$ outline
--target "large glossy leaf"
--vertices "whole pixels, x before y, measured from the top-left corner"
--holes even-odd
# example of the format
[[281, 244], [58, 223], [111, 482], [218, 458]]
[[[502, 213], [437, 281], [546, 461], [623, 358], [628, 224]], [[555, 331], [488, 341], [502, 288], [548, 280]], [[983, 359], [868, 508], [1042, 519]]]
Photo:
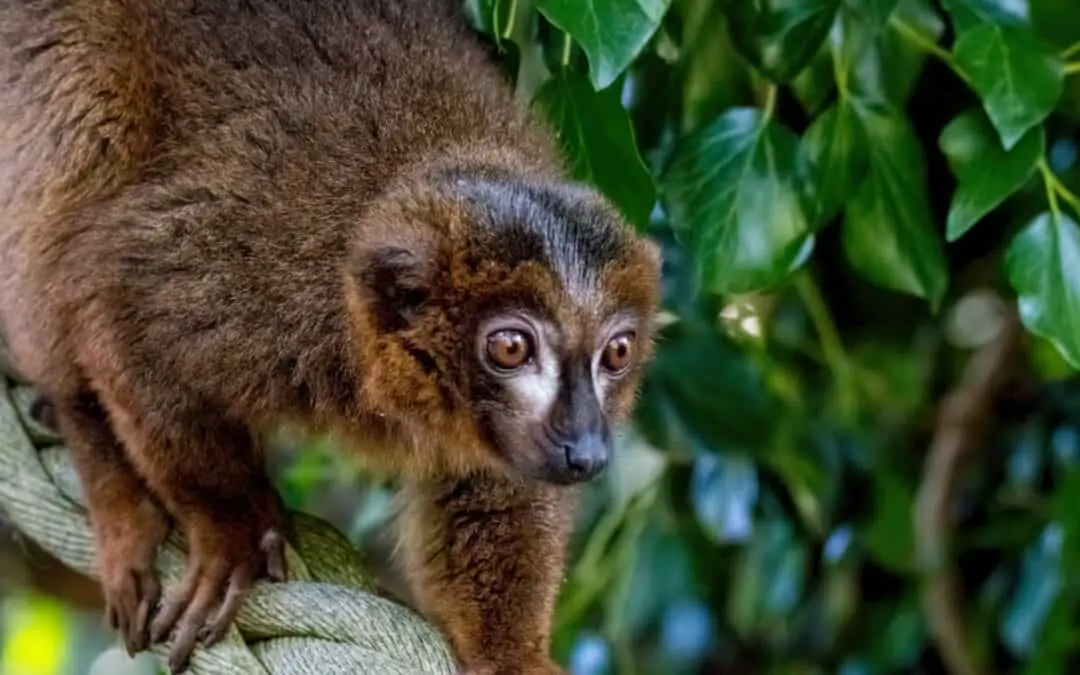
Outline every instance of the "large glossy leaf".
[[1057, 55], [1029, 31], [1021, 28], [983, 23], [972, 27], [960, 34], [954, 47], [956, 62], [968, 76], [982, 99], [984, 107], [998, 132], [1004, 147], [1010, 150], [1027, 131], [1044, 120], [1060, 100], [1063, 90], [1063, 66]]
[[655, 32], [668, 8], [671, 0], [537, 0], [537, 7], [549, 21], [573, 37], [582, 47], [588, 56], [591, 80], [596, 89], [606, 89], [621, 74], [639, 53]]
[[846, 82], [886, 29], [889, 17], [895, 9], [898, 0], [875, 0], [871, 2], [861, 2], [857, 0], [847, 0], [841, 4], [837, 18], [829, 35], [829, 42], [833, 52], [841, 87], [846, 89]]
[[865, 178], [865, 172], [869, 160], [866, 136], [861, 122], [848, 97], [843, 97], [834, 105], [818, 116], [807, 130], [803, 139], [803, 149], [812, 168], [814, 204], [814, 223], [819, 224], [837, 215], [851, 195], [855, 193]]
[[1029, 330], [1053, 343], [1064, 357], [1075, 367], [1080, 368], [1080, 228], [1075, 221], [1063, 213], [1051, 211], [1038, 215], [1014, 238], [1007, 249], [1005, 263], [1010, 283], [1018, 294], [1021, 319]]
[[618, 92], [613, 89], [596, 92], [584, 77], [568, 72], [561, 72], [547, 81], [537, 94], [535, 103], [541, 107], [555, 126], [574, 176], [594, 183], [618, 206], [629, 220], [641, 228], [645, 226], [655, 201], [656, 190], [651, 175], [639, 154], [628, 115], [621, 105]]
[[1022, 186], [1033, 174], [1044, 151], [1044, 134], [1041, 127], [1030, 129], [1010, 151], [1003, 150], [998, 135], [982, 111], [976, 108], [961, 114], [944, 129], [938, 142], [959, 182], [948, 212], [946, 236], [950, 242], [957, 239]]
[[901, 0], [843, 0], [841, 4], [844, 11], [877, 28], [884, 28], [892, 14]]
[[643, 435], [655, 446], [682, 453], [692, 453], [701, 449], [757, 448], [769, 441], [772, 430], [770, 420], [776, 413], [774, 401], [767, 391], [761, 372], [728, 338], [710, 325], [683, 318], [677, 324], [667, 327], [660, 336], [663, 346], [649, 367], [637, 409], [638, 422]]
[[726, 20], [719, 3], [697, 1], [677, 5], [683, 24], [683, 53], [680, 66], [681, 82], [677, 82], [681, 91], [681, 127], [686, 130], [693, 130], [712, 120], [730, 108], [739, 105], [753, 95], [751, 69], [734, 45], [729, 32], [724, 29]]
[[829, 39], [838, 63], [837, 72], [842, 90], [850, 91], [861, 98], [900, 107], [904, 105], [920, 73], [926, 58], [925, 50], [916, 45], [912, 36], [920, 42], [936, 43], [945, 31], [945, 24], [929, 0], [877, 0], [869, 3], [849, 2], [842, 7]]
[[817, 115], [823, 106], [827, 104], [836, 87], [832, 57], [827, 44], [820, 48], [807, 65], [797, 76], [792, 79], [789, 86], [793, 95], [800, 103], [807, 114], [811, 116]]
[[809, 62], [826, 38], [841, 0], [732, 0], [724, 5], [729, 21], [729, 32], [734, 43], [742, 54], [774, 81], [787, 82], [801, 71]]
[[701, 271], [704, 288], [721, 293], [746, 292], [764, 288], [783, 280], [805, 259], [811, 235], [804, 190], [807, 171], [798, 150], [798, 139], [794, 134], [755, 108], [735, 108], [684, 140], [662, 182], [674, 226], [693, 253]]
[[951, 16], [958, 31], [964, 31], [979, 23], [989, 23], [1001, 25], [1019, 25], [1026, 24], [1029, 20], [1029, 10], [1027, 0], [943, 0], [943, 4]]
[[848, 259], [865, 278], [883, 287], [925, 298], [934, 308], [940, 303], [947, 286], [948, 272], [939, 234], [934, 230], [927, 192], [924, 163], [918, 139], [905, 120], [887, 111], [858, 107], [857, 116], [868, 144], [869, 161], [865, 180], [848, 202], [844, 212], [843, 243]]

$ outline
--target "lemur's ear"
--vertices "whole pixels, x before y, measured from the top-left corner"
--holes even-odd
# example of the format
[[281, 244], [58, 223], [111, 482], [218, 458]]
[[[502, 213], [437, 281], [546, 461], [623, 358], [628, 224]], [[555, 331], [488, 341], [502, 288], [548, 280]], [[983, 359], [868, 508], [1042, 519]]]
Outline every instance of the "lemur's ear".
[[362, 298], [369, 304], [378, 328], [385, 332], [399, 331], [412, 325], [431, 295], [437, 276], [442, 253], [440, 241], [427, 232], [411, 231], [407, 223], [403, 223], [397, 232], [390, 232], [389, 228], [374, 227], [361, 235], [352, 247], [349, 262], [350, 273]]

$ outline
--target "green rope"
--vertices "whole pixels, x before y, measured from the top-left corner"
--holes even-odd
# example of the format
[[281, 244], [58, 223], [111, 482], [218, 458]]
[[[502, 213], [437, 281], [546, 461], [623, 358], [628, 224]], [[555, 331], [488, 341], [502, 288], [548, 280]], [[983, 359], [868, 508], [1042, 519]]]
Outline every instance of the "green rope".
[[[289, 579], [286, 583], [259, 583], [254, 587], [225, 639], [210, 649], [197, 649], [191, 660], [191, 675], [331, 675], [344, 674], [392, 675], [453, 674], [457, 669], [441, 635], [412, 610], [375, 594], [373, 584], [347, 539], [324, 521], [299, 512], [289, 513], [296, 539], [288, 549]], [[69, 567], [95, 578], [92, 531], [81, 498], [81, 489], [60, 439], [28, 416], [34, 391], [0, 374], [0, 514], [15, 527]], [[175, 532], [159, 551], [157, 567], [166, 589], [177, 582], [184, 566], [182, 540]], [[11, 373], [0, 345], [0, 370]], [[164, 661], [168, 646], [157, 646], [153, 651]]]

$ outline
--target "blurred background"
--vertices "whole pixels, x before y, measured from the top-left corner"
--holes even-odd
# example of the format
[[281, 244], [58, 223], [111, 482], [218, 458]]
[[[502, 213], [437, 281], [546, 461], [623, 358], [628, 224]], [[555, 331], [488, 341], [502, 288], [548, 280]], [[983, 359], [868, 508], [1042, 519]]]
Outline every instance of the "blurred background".
[[[466, 0], [464, 9], [521, 97], [558, 131], [574, 174], [599, 186], [636, 226], [663, 242], [665, 258], [664, 327], [633, 424], [624, 429], [611, 471], [588, 490], [557, 615], [556, 655], [575, 675], [656, 674], [880, 675], [1080, 672], [1080, 317], [1080, 7], [1075, 0]], [[120, 664], [93, 585], [66, 571], [13, 531], [0, 530], [0, 675], [49, 675], [155, 673], [151, 660]], [[393, 487], [342, 463], [329, 446], [293, 443], [275, 457], [273, 472], [288, 504], [328, 518], [364, 550], [386, 553], [380, 535]]]

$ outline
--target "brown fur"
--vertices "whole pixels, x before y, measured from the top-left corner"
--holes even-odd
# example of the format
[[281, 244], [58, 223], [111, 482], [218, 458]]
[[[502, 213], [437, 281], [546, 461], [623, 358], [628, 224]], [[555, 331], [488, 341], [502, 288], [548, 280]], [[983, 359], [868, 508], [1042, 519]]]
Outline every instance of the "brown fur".
[[[655, 307], [658, 260], [654, 246], [631, 235], [603, 199], [565, 180], [549, 132], [518, 105], [448, 0], [0, 0], [0, 322], [21, 371], [45, 392], [87, 488], [110, 617], [132, 651], [173, 634], [172, 667], [182, 669], [198, 636], [211, 643], [224, 632], [254, 579], [283, 576], [280, 511], [259, 453], [259, 435], [282, 421], [335, 432], [347, 443], [407, 477], [401, 553], [421, 608], [445, 631], [464, 667], [475, 673], [558, 673], [547, 657], [550, 624], [571, 518], [574, 491], [527, 478], [536, 459], [525, 448], [491, 440], [526, 433], [512, 420], [492, 426], [476, 407], [482, 383], [470, 358], [478, 316], [491, 307], [532, 302], [566, 330], [561, 349], [588, 357], [602, 315], [621, 309], [647, 319]], [[604, 261], [588, 281], [596, 301], [582, 302], [544, 262], [506, 260], [507, 243], [478, 223], [538, 215], [537, 199], [586, 229], [615, 235], [592, 242]], [[190, 548], [188, 572], [176, 592], [155, 612], [158, 593], [151, 562], [171, 518], [183, 529]], [[613, 387], [604, 412], [616, 423], [628, 414], [651, 342], [647, 321], [642, 321], [637, 365]], [[464, 191], [492, 185], [494, 202], [474, 201]], [[581, 245], [565, 244], [563, 253], [574, 258]]]

